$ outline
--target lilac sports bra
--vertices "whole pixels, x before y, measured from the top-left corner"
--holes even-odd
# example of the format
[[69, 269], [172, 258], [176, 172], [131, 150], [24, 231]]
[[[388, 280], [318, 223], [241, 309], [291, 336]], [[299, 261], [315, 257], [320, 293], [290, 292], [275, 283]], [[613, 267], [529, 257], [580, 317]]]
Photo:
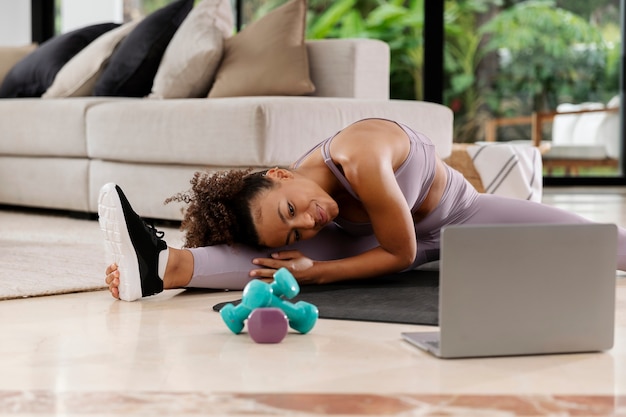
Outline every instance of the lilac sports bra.
[[[410, 148], [408, 156], [402, 164], [395, 172], [395, 177], [408, 204], [412, 211], [417, 210], [426, 197], [429, 190], [434, 180], [436, 163], [435, 148], [432, 142], [424, 135], [413, 131], [410, 127], [398, 122], [394, 122], [404, 130], [410, 142]], [[344, 175], [333, 161], [330, 152], [330, 144], [339, 131], [335, 134], [323, 141], [305, 154], [293, 166], [298, 167], [303, 159], [320, 147], [325, 163], [349, 193], [356, 199], [360, 201], [357, 195]], [[338, 216], [334, 222], [348, 233], [354, 235], [365, 235], [372, 234], [373, 230], [370, 223], [357, 223], [346, 220]]]

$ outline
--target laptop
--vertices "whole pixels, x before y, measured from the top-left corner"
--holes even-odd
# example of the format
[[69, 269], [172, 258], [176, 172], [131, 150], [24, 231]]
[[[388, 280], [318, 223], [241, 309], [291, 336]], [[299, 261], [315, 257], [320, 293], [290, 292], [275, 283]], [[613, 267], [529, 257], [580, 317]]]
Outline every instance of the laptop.
[[401, 335], [407, 341], [441, 358], [453, 358], [547, 354], [599, 351], [612, 349], [614, 337], [617, 241], [617, 227], [610, 224], [543, 225], [465, 225], [449, 226], [442, 230], [440, 269], [439, 310], [439, 332], [406, 332]]

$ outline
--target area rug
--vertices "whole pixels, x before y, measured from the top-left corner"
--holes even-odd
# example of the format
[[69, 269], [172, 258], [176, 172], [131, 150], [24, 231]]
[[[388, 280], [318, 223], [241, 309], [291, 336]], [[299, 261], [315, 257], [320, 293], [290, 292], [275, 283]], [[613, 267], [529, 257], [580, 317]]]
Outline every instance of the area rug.
[[[13, 210], [1, 207], [0, 212], [0, 300], [99, 290], [105, 289], [104, 276], [105, 267], [104, 246], [101, 232], [97, 221], [73, 218], [66, 214], [44, 211]], [[176, 235], [178, 231], [173, 229], [166, 232]]]
[[47, 214], [26, 213], [1, 210], [0, 215], [0, 294], [0, 300], [76, 292], [99, 290], [104, 288], [104, 248], [97, 222]]
[[[400, 323], [410, 324], [437, 325], [438, 321], [438, 311], [439, 275], [438, 271], [412, 271], [398, 274], [393, 274], [374, 279], [316, 286], [303, 286], [299, 295], [293, 298], [290, 302], [305, 301], [318, 306], [319, 318], [332, 319]], [[218, 312], [225, 303], [219, 303], [212, 308]], [[241, 300], [234, 300], [232, 304], [238, 304]]]

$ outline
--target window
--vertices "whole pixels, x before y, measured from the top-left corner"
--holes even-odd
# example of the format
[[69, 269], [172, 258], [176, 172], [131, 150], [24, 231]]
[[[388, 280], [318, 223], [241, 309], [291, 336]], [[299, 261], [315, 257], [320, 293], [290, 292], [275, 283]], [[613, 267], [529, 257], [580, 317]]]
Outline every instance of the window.
[[[618, 178], [624, 176], [621, 167], [623, 140], [620, 127], [620, 68], [621, 40], [619, 0], [564, 1], [447, 1], [445, 12], [445, 72], [444, 103], [455, 111], [455, 142], [473, 142], [477, 140], [520, 141], [534, 140], [542, 150], [546, 177], [574, 177]], [[554, 115], [555, 111], [570, 112], [566, 115]]]

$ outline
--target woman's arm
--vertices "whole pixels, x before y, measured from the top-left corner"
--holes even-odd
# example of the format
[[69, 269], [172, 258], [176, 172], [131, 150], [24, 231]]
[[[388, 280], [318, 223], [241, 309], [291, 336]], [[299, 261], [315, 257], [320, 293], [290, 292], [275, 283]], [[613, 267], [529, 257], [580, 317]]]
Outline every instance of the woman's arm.
[[323, 284], [346, 280], [371, 278], [404, 270], [407, 267], [400, 267], [381, 247], [377, 247], [361, 254], [340, 259], [326, 261], [312, 260], [296, 250], [281, 251], [272, 254], [272, 258], [255, 259], [252, 263], [272, 269], [258, 269], [252, 270], [250, 276], [259, 278], [271, 277], [277, 268], [286, 267], [301, 284]]
[[345, 176], [358, 196], [367, 217], [366, 221], [370, 222], [380, 246], [358, 255], [342, 259], [329, 261], [317, 261], [309, 259], [297, 251], [278, 252], [273, 259], [257, 260], [257, 264], [271, 268], [288, 267], [299, 281], [305, 283], [323, 283], [349, 279], [367, 278], [403, 270], [410, 266], [416, 255], [417, 245], [412, 215], [409, 207], [396, 179], [394, 170], [403, 163], [409, 152], [410, 144], [405, 132], [396, 123], [373, 119], [358, 122], [345, 129], [335, 137], [331, 145], [331, 154], [335, 162], [341, 167]]

